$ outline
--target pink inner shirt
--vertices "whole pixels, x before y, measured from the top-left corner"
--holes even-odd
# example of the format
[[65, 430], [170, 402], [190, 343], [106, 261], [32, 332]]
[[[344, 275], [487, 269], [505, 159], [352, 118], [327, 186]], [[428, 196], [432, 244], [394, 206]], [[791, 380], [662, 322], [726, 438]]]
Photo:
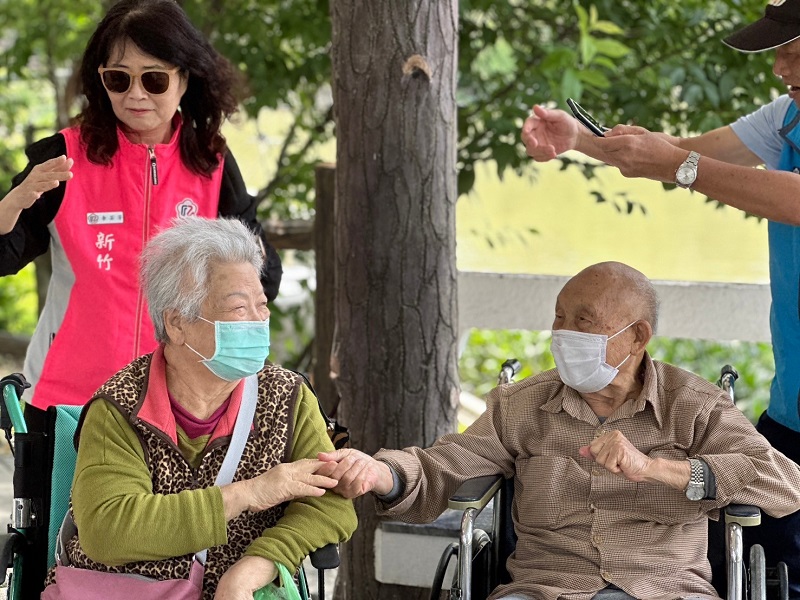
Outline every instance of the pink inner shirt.
[[169, 398], [172, 411], [177, 425], [181, 427], [190, 439], [195, 439], [198, 437], [212, 434], [220, 420], [227, 410], [231, 399], [230, 395], [223, 403], [208, 419], [199, 419], [190, 413], [178, 403], [174, 399], [170, 393]]

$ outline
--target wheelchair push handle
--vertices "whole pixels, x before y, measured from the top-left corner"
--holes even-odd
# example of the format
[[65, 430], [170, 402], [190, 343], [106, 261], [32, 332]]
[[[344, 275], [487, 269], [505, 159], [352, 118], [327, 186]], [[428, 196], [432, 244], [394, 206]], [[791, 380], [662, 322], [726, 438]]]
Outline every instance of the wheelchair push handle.
[[505, 384], [512, 383], [515, 376], [521, 371], [521, 363], [515, 358], [506, 359], [502, 364], [498, 379], [498, 384]]
[[0, 379], [0, 391], [2, 391], [3, 401], [0, 405], [0, 430], [9, 431], [12, 427], [18, 433], [26, 433], [27, 429], [20, 404], [20, 400], [25, 389], [31, 388], [31, 385], [21, 373], [14, 373]]
[[739, 374], [733, 366], [726, 364], [721, 369], [720, 378], [718, 382], [719, 386], [730, 395], [732, 401], [735, 401], [735, 397], [734, 393], [735, 383], [739, 376]]

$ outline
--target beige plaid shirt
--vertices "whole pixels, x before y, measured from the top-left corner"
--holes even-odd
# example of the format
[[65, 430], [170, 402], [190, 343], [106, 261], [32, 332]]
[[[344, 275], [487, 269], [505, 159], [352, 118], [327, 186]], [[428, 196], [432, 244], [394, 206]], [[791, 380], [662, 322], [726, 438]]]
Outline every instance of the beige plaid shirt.
[[[375, 457], [392, 465], [406, 484], [403, 495], [388, 508], [379, 505], [379, 512], [413, 522], [433, 521], [446, 507], [447, 499], [467, 478], [499, 473], [516, 478], [513, 517], [519, 540], [507, 566], [514, 583], [496, 588], [491, 599], [518, 592], [540, 599], [587, 600], [611, 582], [636, 598], [655, 600], [682, 598], [718, 598], [711, 584], [707, 557], [707, 516], [718, 517], [718, 508], [731, 502], [757, 505], [773, 516], [783, 516], [800, 508], [800, 467], [773, 449], [719, 388], [680, 368], [653, 361], [645, 354], [645, 380], [641, 394], [622, 405], [603, 424], [576, 391], [563, 385], [554, 369], [514, 384], [497, 387], [487, 397], [487, 411], [462, 434], [445, 435], [429, 449], [381, 450]], [[632, 482], [608, 472], [578, 454], [578, 449], [607, 430], [619, 429], [643, 454], [680, 461], [694, 456], [705, 460], [716, 476], [716, 500], [689, 501], [683, 492], [660, 484]]]

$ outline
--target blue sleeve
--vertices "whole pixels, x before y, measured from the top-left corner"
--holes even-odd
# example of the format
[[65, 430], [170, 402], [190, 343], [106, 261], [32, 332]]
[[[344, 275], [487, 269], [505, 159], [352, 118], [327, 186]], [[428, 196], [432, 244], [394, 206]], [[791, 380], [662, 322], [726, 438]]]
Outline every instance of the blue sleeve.
[[779, 164], [783, 146], [783, 140], [779, 134], [786, 113], [792, 101], [788, 95], [783, 95], [775, 100], [731, 124], [731, 128], [749, 150], [759, 157], [769, 169], [776, 170]]

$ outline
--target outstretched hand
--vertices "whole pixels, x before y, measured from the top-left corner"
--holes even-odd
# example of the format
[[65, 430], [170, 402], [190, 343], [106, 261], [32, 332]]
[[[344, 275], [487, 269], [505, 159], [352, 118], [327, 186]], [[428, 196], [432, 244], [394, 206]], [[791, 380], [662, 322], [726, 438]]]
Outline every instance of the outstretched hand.
[[341, 449], [336, 451], [319, 453], [318, 458], [325, 463], [317, 472], [328, 476], [339, 482], [332, 490], [347, 498], [354, 498], [372, 491], [380, 495], [387, 495], [393, 489], [393, 479], [390, 469], [385, 463], [376, 460], [369, 455], [354, 449]]
[[538, 105], [534, 105], [530, 116], [526, 119], [521, 132], [521, 138], [525, 146], [527, 154], [537, 161], [542, 162], [551, 160], [560, 154], [568, 150], [575, 149], [580, 134], [578, 121], [562, 110], [548, 109]]
[[74, 160], [63, 155], [44, 162], [35, 166], [24, 180], [6, 196], [6, 200], [11, 199], [15, 207], [20, 210], [28, 208], [44, 193], [57, 187], [62, 181], [66, 181], [72, 178], [71, 170]]

